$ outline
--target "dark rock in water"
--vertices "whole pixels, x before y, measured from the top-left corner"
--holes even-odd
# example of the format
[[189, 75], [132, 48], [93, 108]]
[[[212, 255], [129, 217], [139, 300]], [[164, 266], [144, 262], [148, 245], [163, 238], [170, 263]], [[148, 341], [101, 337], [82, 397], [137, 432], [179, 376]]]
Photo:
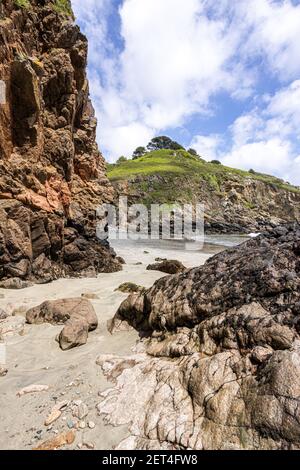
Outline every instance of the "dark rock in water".
[[62, 276], [80, 276], [86, 273], [111, 272], [122, 268], [114, 252], [109, 249], [107, 242], [100, 243], [96, 235], [96, 210], [99, 205], [113, 200], [113, 189], [105, 176], [105, 162], [97, 147], [95, 136], [97, 123], [89, 96], [89, 88], [86, 76], [87, 52], [87, 41], [75, 24], [72, 17], [57, 13], [53, 7], [53, 2], [30, 1], [30, 8], [20, 8], [13, 0], [2, 0], [1, 7], [0, 66], [0, 77], [6, 84], [7, 103], [0, 107], [0, 280], [15, 278], [37, 282], [48, 282]]
[[90, 301], [84, 298], [76, 298], [72, 299], [67, 299], [51, 301], [47, 301], [42, 304], [27, 311], [26, 316], [27, 323], [34, 324], [48, 323], [55, 324], [63, 324], [65, 325], [58, 338], [61, 349], [66, 350], [85, 344], [88, 338], [88, 332], [96, 329], [98, 325], [98, 319], [94, 309]]
[[[148, 333], [148, 339], [144, 341], [148, 355], [132, 357], [133, 368], [124, 372], [140, 385], [134, 389], [141, 399], [138, 417], [132, 410], [133, 434], [131, 446], [149, 448], [154, 445], [161, 447], [205, 449], [300, 449], [300, 411], [298, 406], [300, 386], [300, 261], [298, 247], [300, 236], [300, 224], [277, 228], [237, 247], [221, 253], [208, 260], [204, 266], [189, 270], [179, 275], [162, 278], [144, 293], [131, 295], [122, 304], [113, 321], [112, 329], [124, 328], [126, 322], [140, 330]], [[130, 401], [130, 383], [124, 384], [125, 374], [116, 384], [123, 401], [126, 395]], [[125, 364], [121, 357], [116, 360], [116, 367], [119, 371]], [[115, 399], [113, 408], [118, 409], [119, 403]], [[116, 374], [113, 366], [109, 374]], [[103, 409], [109, 405], [105, 400]]]
[[164, 260], [162, 261], [157, 263], [151, 264], [147, 267], [147, 270], [154, 270], [163, 272], [169, 274], [174, 274], [181, 273], [186, 270], [186, 267], [180, 262], [176, 260]]

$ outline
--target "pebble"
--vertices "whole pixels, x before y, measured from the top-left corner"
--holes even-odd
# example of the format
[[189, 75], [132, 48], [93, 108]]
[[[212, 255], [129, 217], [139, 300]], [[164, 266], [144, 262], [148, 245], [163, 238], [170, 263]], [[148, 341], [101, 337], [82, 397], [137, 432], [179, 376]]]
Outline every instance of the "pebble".
[[33, 384], [23, 388], [17, 392], [17, 396], [21, 397], [23, 395], [31, 393], [34, 393], [46, 391], [49, 389], [49, 386], [45, 385], [39, 385]]
[[88, 442], [84, 442], [82, 445], [88, 449], [93, 450], [95, 447], [94, 443]]
[[76, 417], [81, 420], [87, 416], [88, 414], [88, 409], [87, 405], [80, 400], [76, 401], [73, 402], [75, 406], [73, 406], [72, 411], [73, 416]]
[[75, 426], [74, 422], [72, 420], [68, 420], [67, 423], [67, 425], [69, 429], [73, 429]]
[[88, 427], [91, 429], [94, 429], [95, 427], [95, 423], [93, 421], [89, 421], [88, 423]]
[[61, 416], [62, 412], [58, 409], [56, 409], [54, 408], [46, 419], [44, 424], [46, 425], [44, 426], [48, 426], [57, 420]]
[[80, 421], [79, 424], [79, 428], [81, 429], [85, 429], [86, 425], [85, 421]]

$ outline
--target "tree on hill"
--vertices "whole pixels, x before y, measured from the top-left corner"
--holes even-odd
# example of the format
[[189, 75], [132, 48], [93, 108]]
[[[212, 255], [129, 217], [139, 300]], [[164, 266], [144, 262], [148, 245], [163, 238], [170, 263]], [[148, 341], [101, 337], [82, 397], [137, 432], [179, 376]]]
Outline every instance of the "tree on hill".
[[132, 159], [134, 160], [139, 158], [146, 154], [147, 152], [146, 148], [141, 146], [139, 146], [133, 153]]
[[128, 161], [126, 160], [128, 159], [124, 156], [123, 156], [119, 157], [119, 159], [115, 162], [118, 164]]
[[213, 160], [209, 163], [217, 165], [221, 165], [222, 163], [218, 160]]
[[159, 136], [152, 139], [147, 146], [148, 151], [153, 151], [166, 149], [175, 150], [184, 150], [184, 147], [179, 144], [175, 141], [166, 136]]
[[190, 155], [198, 157], [199, 156], [196, 150], [192, 148], [189, 148], [187, 151]]

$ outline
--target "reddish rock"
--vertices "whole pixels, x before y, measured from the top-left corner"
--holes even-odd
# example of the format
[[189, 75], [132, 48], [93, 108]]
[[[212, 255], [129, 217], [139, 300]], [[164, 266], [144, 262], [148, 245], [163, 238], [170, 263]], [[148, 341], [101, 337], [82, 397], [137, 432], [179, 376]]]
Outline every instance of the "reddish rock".
[[[0, 105], [0, 280], [16, 278], [38, 282], [47, 282], [60, 276], [76, 276], [120, 269], [120, 264], [106, 243], [100, 243], [96, 236], [96, 207], [103, 202], [110, 202], [113, 198], [113, 190], [105, 175], [105, 162], [97, 147], [95, 136], [97, 124], [89, 97], [89, 87], [86, 77], [87, 41], [72, 19], [54, 11], [52, 2], [30, 1], [30, 9], [18, 7], [13, 0], [3, 0], [0, 5], [1, 23], [0, 46], [0, 79], [6, 82], [7, 102]], [[70, 229], [73, 233], [73, 240], [69, 236]]]

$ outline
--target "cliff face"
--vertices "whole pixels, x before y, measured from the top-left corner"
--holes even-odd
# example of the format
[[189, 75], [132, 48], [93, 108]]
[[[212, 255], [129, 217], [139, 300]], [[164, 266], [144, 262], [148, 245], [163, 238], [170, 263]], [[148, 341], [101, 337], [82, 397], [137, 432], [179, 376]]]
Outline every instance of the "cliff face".
[[3, 0], [0, 5], [0, 78], [6, 85], [5, 104], [0, 105], [0, 280], [13, 277], [41, 281], [47, 281], [60, 276], [118, 270], [119, 265], [109, 247], [99, 243], [96, 237], [96, 224], [95, 209], [99, 204], [113, 200], [113, 190], [105, 175], [105, 163], [95, 141], [96, 121], [89, 95], [89, 88], [86, 76], [87, 54], [87, 41], [74, 22], [68, 2], [30, 0], [19, 7], [17, 1]]
[[221, 165], [211, 164], [191, 156], [186, 152], [172, 152], [166, 151], [153, 152], [137, 160], [121, 163], [110, 167], [108, 174], [116, 190], [116, 194], [128, 196], [130, 202], [150, 204], [171, 204], [176, 202], [192, 204], [203, 203], [205, 207], [205, 217], [206, 233], [258, 232], [273, 227], [282, 223], [291, 222], [300, 219], [300, 190], [276, 177], [233, 169]]

